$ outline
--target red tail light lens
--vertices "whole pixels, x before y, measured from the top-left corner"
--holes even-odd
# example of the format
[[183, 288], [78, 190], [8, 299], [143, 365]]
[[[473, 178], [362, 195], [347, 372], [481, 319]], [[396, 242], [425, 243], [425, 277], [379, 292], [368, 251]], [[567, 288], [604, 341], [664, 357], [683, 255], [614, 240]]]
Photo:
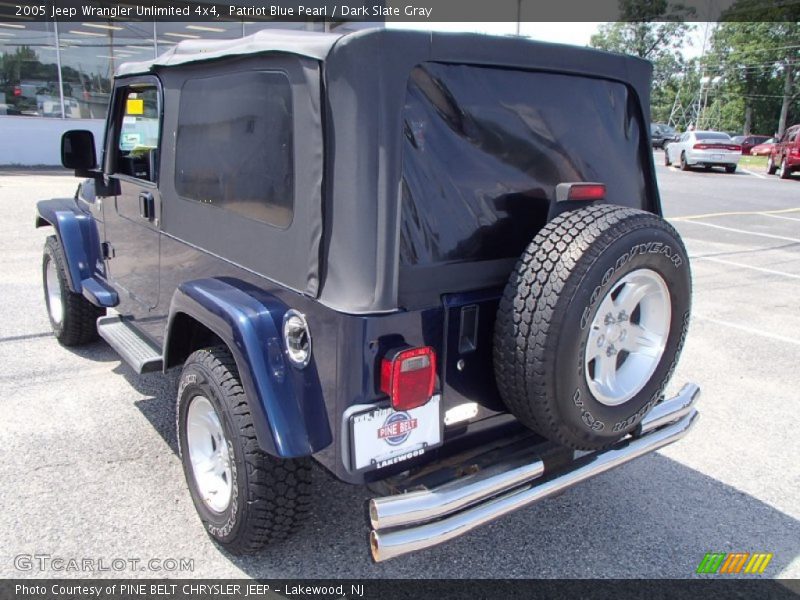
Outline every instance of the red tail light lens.
[[436, 362], [436, 356], [432, 347], [422, 347], [402, 350], [382, 360], [381, 367], [381, 391], [390, 396], [392, 407], [396, 410], [409, 410], [423, 405], [429, 401], [433, 394], [435, 384]]
[[693, 149], [697, 150], [701, 150], [708, 149], [709, 147], [709, 145], [701, 143], [696, 143], [695, 145], [694, 143]]
[[603, 184], [574, 184], [570, 187], [567, 199], [575, 201], [582, 201], [599, 200], [605, 198], [606, 192], [606, 186]]
[[729, 150], [737, 152], [741, 152], [742, 150], [742, 146], [738, 145], [729, 145], [725, 147]]

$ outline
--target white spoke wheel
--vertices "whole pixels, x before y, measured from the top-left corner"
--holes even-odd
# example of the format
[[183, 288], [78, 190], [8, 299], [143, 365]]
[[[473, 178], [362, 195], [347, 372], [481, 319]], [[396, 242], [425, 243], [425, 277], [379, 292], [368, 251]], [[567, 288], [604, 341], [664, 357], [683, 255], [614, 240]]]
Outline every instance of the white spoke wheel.
[[201, 497], [210, 509], [216, 512], [222, 512], [229, 506], [232, 494], [232, 472], [229, 445], [219, 418], [212, 404], [205, 396], [199, 395], [190, 400], [187, 417], [187, 447], [193, 472]]
[[498, 390], [509, 411], [525, 426], [561, 445], [582, 450], [603, 449], [633, 431], [660, 398], [678, 359], [688, 327], [691, 299], [691, 277], [686, 250], [675, 229], [658, 215], [620, 206], [597, 204], [560, 213], [537, 234], [515, 266], [500, 302], [494, 331], [494, 367]]
[[590, 327], [585, 354], [585, 373], [589, 388], [596, 399], [607, 406], [614, 406], [627, 402], [643, 389], [654, 373], [663, 355], [671, 323], [671, 307], [669, 291], [663, 278], [652, 269], [638, 269], [629, 273], [617, 282], [601, 301]]

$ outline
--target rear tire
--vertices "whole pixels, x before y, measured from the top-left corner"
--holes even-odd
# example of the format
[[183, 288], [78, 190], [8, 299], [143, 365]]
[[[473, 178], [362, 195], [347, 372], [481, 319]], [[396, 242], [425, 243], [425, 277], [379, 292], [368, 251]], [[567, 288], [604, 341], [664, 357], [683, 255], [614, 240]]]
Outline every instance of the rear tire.
[[494, 365], [498, 389], [509, 410], [525, 425], [549, 439], [572, 448], [588, 450], [609, 446], [635, 428], [647, 412], [660, 400], [682, 349], [690, 314], [691, 278], [687, 253], [675, 229], [660, 217], [643, 211], [610, 205], [597, 205], [560, 214], [539, 232], [517, 263], [500, 301], [494, 334]]
[[727, 173], [731, 174], [735, 173], [737, 169], [737, 165], [727, 165], [725, 168], [725, 169]]
[[780, 179], [789, 179], [791, 174], [786, 163], [786, 158], [784, 157], [781, 162], [780, 167], [778, 174]]
[[669, 154], [667, 149], [665, 147], [664, 154], [664, 160], [665, 166], [669, 167], [672, 164], [669, 158]]
[[195, 351], [186, 361], [180, 379], [176, 410], [179, 450], [186, 478], [195, 507], [209, 535], [225, 549], [234, 554], [254, 553], [267, 545], [284, 540], [292, 534], [304, 520], [310, 506], [311, 465], [309, 458], [283, 459], [266, 454], [260, 447], [256, 438], [248, 399], [243, 389], [235, 362], [226, 346], [219, 346]]
[[776, 174], [777, 168], [777, 167], [774, 162], [774, 158], [771, 154], [768, 159], [767, 168], [767, 174], [772, 175]]
[[69, 288], [66, 273], [66, 265], [61, 246], [56, 236], [48, 236], [44, 247], [42, 267], [44, 295], [48, 316], [52, 330], [59, 343], [67, 347], [83, 345], [95, 341], [98, 337], [96, 323], [97, 319], [105, 314], [105, 309], [96, 307], [81, 295], [73, 292]]
[[680, 170], [683, 171], [687, 171], [689, 170], [689, 166], [686, 160], [685, 152], [682, 152], [680, 158]]

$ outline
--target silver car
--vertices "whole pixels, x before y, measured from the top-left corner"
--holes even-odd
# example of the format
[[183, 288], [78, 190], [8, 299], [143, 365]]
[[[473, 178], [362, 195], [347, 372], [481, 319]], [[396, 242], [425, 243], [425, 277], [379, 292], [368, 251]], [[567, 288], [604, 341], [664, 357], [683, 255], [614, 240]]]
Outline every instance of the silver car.
[[674, 163], [679, 164], [681, 169], [685, 171], [691, 167], [700, 166], [709, 169], [715, 166], [722, 166], [729, 173], [735, 172], [741, 155], [741, 145], [736, 144], [727, 133], [711, 131], [690, 131], [682, 134], [678, 140], [667, 145], [665, 149], [665, 164], [669, 166]]

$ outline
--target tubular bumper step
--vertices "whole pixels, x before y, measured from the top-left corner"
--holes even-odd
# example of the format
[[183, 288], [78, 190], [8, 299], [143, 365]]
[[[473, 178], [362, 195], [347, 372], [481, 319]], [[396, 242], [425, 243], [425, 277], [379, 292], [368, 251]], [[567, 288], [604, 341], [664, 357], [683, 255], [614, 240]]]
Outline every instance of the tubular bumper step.
[[543, 460], [536, 459], [526, 464], [501, 464], [434, 488], [372, 499], [369, 503], [369, 516], [371, 524], [370, 546], [373, 559], [378, 562], [443, 543], [506, 514], [563, 491], [572, 486], [684, 438], [700, 416], [694, 407], [700, 393], [699, 386], [687, 383], [675, 397], [664, 401], [649, 412], [634, 433], [607, 449], [578, 456], [567, 469], [549, 477], [545, 477]]

